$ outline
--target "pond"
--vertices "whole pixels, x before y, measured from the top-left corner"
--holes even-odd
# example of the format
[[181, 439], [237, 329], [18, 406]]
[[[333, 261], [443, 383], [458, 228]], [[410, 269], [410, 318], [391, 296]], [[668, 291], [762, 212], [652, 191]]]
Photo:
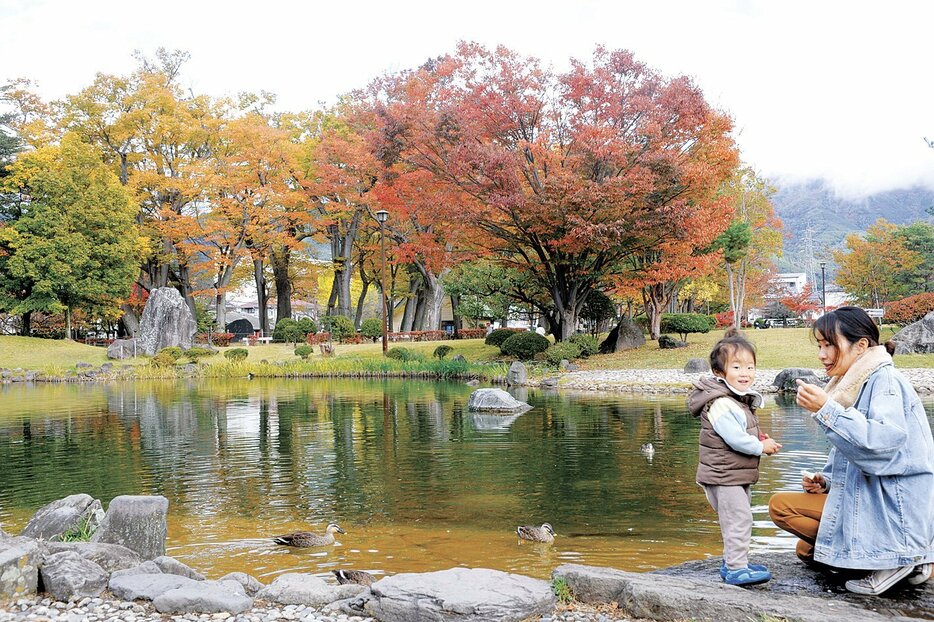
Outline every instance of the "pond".
[[[515, 418], [476, 416], [464, 408], [472, 388], [455, 382], [246, 380], [85, 385], [0, 386], [0, 526], [16, 534], [38, 508], [55, 499], [82, 491], [107, 503], [120, 494], [162, 494], [169, 499], [168, 553], [214, 578], [233, 571], [245, 571], [266, 581], [283, 572], [325, 573], [336, 568], [364, 569], [379, 574], [437, 570], [459, 565], [492, 568], [546, 578], [559, 563], [572, 562], [643, 571], [721, 553], [717, 520], [694, 480], [698, 423], [686, 413], [683, 396], [659, 398], [521, 390], [519, 396], [535, 408]], [[761, 481], [754, 489], [754, 550], [792, 549], [792, 538], [777, 531], [768, 519], [766, 504], [771, 492], [798, 489], [801, 469], [819, 469], [829, 447], [814, 423], [794, 404], [781, 405], [771, 396], [760, 413], [763, 428], [785, 445], [782, 454], [762, 460]], [[346, 530], [335, 547], [297, 550], [272, 543], [271, 536], [298, 530], [320, 531], [333, 520]], [[515, 525], [551, 522], [559, 536], [550, 548], [517, 541]], [[649, 441], [656, 450], [651, 459], [639, 451]], [[934, 402], [926, 400], [930, 417]]]

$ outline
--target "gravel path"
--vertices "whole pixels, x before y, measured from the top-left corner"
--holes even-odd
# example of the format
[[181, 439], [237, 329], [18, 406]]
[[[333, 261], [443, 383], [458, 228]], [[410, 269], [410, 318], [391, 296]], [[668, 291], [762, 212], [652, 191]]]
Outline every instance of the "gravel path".
[[[679, 370], [669, 369], [667, 370], [615, 370], [579, 371], [562, 374], [558, 381], [558, 388], [568, 390], [662, 394], [683, 394], [688, 392], [693, 381], [705, 374], [689, 374]], [[899, 369], [921, 395], [934, 395], [934, 368]], [[758, 369], [754, 389], [763, 393], [774, 393], [775, 389], [772, 383], [775, 377], [781, 370]], [[824, 369], [814, 369], [815, 375], [820, 378], [825, 376]]]

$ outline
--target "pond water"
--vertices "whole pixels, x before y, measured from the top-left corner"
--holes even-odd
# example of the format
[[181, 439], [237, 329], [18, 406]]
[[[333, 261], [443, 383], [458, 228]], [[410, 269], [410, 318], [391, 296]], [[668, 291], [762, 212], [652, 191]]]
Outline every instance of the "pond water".
[[[472, 388], [460, 384], [400, 381], [254, 380], [142, 383], [119, 385], [7, 385], [0, 388], [0, 526], [16, 534], [40, 506], [81, 491], [107, 502], [121, 494], [162, 494], [169, 499], [168, 553], [214, 578], [237, 570], [268, 580], [277, 574], [296, 571], [326, 574], [332, 568], [357, 568], [380, 574], [437, 570], [459, 565], [494, 568], [545, 578], [559, 563], [572, 562], [643, 571], [721, 553], [717, 519], [694, 481], [698, 424], [685, 410], [683, 397], [646, 397], [518, 391], [535, 409], [514, 418], [478, 416], [464, 409]], [[773, 396], [759, 413], [763, 428], [785, 445], [782, 454], [762, 460], [760, 483], [754, 487], [754, 550], [791, 549], [794, 541], [770, 524], [765, 506], [772, 491], [798, 489], [801, 470], [821, 467], [829, 446], [809, 416], [792, 404], [778, 404]], [[272, 543], [271, 536], [298, 530], [320, 531], [333, 520], [347, 531], [333, 547], [297, 550]], [[551, 523], [559, 535], [553, 547], [518, 542], [515, 525]], [[651, 460], [639, 451], [649, 441], [656, 450]], [[926, 400], [929, 416], [934, 412], [934, 400]]]

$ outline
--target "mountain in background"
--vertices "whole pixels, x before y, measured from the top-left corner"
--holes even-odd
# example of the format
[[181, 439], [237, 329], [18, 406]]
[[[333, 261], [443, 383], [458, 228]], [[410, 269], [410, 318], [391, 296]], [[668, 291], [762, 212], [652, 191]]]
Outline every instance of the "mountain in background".
[[920, 187], [884, 192], [857, 199], [847, 199], [835, 195], [832, 188], [820, 180], [803, 184], [778, 186], [778, 191], [773, 197], [773, 203], [778, 217], [783, 221], [785, 238], [784, 255], [779, 261], [779, 270], [783, 272], [808, 272], [813, 282], [819, 282], [820, 276], [819, 260], [827, 260], [827, 277], [830, 282], [836, 267], [830, 255], [831, 251], [844, 248], [845, 235], [852, 232], [862, 233], [880, 217], [894, 224], [905, 224], [921, 220], [934, 221], [928, 210], [934, 206], [934, 191]]

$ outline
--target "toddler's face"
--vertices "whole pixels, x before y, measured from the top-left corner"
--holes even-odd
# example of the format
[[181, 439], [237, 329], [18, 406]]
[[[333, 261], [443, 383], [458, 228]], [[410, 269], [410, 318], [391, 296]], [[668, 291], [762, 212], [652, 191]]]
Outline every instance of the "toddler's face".
[[727, 361], [724, 378], [730, 386], [744, 392], [750, 390], [755, 379], [756, 371], [756, 366], [752, 353], [742, 349], [738, 349], [730, 355]]

